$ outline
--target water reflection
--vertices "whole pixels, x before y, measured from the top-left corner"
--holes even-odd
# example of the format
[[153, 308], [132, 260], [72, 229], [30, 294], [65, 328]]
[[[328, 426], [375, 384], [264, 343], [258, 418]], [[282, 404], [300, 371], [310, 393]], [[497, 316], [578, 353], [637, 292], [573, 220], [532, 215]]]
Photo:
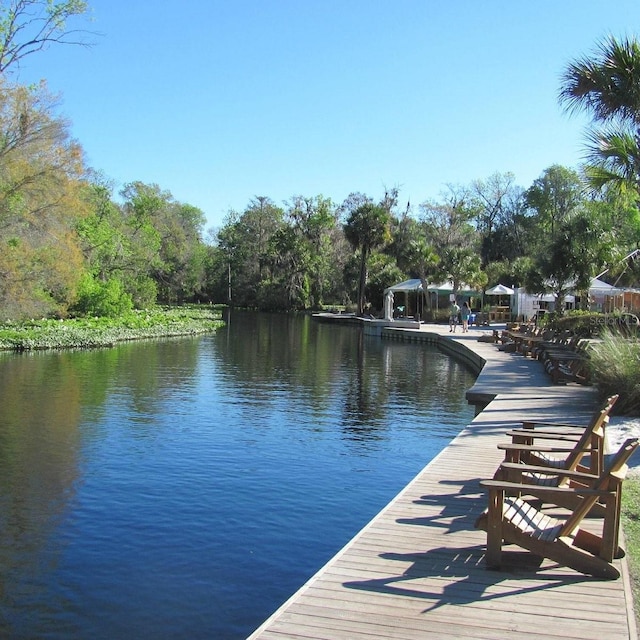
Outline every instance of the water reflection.
[[353, 328], [324, 325], [303, 317], [235, 312], [218, 335], [203, 338], [128, 344], [109, 350], [0, 355], [0, 622], [0, 634], [6, 637], [91, 638], [142, 637], [243, 638], [361, 527], [473, 416], [462, 395], [472, 376], [433, 348], [369, 339]]

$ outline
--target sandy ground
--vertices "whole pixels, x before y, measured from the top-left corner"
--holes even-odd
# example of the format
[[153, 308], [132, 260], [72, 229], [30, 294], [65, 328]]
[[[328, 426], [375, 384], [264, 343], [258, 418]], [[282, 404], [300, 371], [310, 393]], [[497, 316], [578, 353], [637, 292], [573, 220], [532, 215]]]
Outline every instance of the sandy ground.
[[[626, 439], [633, 437], [640, 438], [640, 418], [633, 418], [621, 416], [611, 416], [606, 430], [607, 438], [607, 446], [608, 452], [613, 453], [623, 444]], [[629, 463], [630, 470], [630, 474], [640, 476], [640, 451], [636, 450]]]

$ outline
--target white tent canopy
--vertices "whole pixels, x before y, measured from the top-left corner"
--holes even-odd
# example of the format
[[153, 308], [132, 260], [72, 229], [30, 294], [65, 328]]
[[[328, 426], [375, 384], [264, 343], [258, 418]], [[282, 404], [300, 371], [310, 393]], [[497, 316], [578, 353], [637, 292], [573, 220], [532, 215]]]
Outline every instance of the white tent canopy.
[[516, 292], [513, 289], [502, 284], [498, 284], [486, 290], [485, 293], [487, 295], [512, 295]]
[[393, 318], [394, 294], [404, 292], [406, 296], [410, 292], [417, 292], [423, 290], [421, 279], [410, 279], [397, 284], [384, 290], [384, 318], [387, 320], [392, 320]]
[[613, 295], [618, 294], [622, 292], [622, 290], [601, 280], [597, 278], [592, 278], [591, 283], [589, 288], [589, 292], [590, 292], [608, 295]]
[[[423, 289], [422, 281], [419, 279], [410, 279], [385, 289], [385, 294], [389, 292], [395, 293], [398, 292], [405, 292], [422, 291]], [[429, 284], [427, 288], [428, 292], [447, 293], [453, 293], [453, 283], [449, 281], [447, 282]], [[474, 291], [469, 285], [463, 285], [458, 290], [458, 292], [470, 292]]]
[[386, 289], [385, 290], [385, 294], [389, 292], [397, 292], [408, 291], [406, 292], [415, 291], [419, 291], [423, 290], [422, 283], [420, 279], [409, 279]]
[[[385, 319], [391, 319], [393, 315], [394, 294], [404, 293], [407, 297], [409, 293], [416, 292], [424, 292], [422, 281], [416, 278], [407, 280], [387, 288], [384, 291], [384, 315]], [[428, 284], [427, 289], [428, 293], [436, 296], [436, 306], [437, 304], [437, 295], [453, 294], [453, 282], [447, 281], [448, 282]], [[456, 293], [469, 295], [475, 291], [466, 284], [457, 290]]]
[[[611, 294], [620, 293], [622, 290], [599, 279], [594, 277], [595, 278], [591, 278], [590, 284], [588, 290], [590, 292], [597, 292], [605, 294]], [[575, 282], [569, 282], [567, 285], [567, 290], [574, 294], [578, 293], [575, 289]], [[551, 281], [547, 281], [548, 288], [552, 288], [553, 284]]]
[[[453, 293], [453, 281], [448, 281], [437, 284], [436, 283], [428, 285], [428, 291], [432, 292], [436, 292], [440, 294]], [[465, 293], [474, 291], [471, 287], [467, 285], [463, 285], [457, 289], [456, 293], [466, 292]]]

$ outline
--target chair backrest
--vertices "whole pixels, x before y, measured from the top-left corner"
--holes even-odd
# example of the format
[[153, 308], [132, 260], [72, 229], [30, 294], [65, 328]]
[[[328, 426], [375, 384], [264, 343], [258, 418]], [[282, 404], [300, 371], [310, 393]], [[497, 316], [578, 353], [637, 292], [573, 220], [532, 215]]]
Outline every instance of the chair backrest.
[[565, 468], [569, 470], [576, 470], [584, 455], [588, 452], [590, 457], [590, 472], [596, 475], [600, 475], [603, 470], [604, 452], [605, 432], [605, 428], [608, 423], [610, 412], [618, 398], [618, 395], [614, 395], [607, 398], [602, 405], [593, 415], [588, 425], [585, 429], [575, 448], [567, 457]]
[[[626, 463], [638, 446], [640, 442], [638, 438], [631, 438], [626, 440], [619, 450], [611, 460], [597, 482], [593, 489], [598, 490], [603, 490], [620, 491], [622, 483], [626, 474], [627, 467]], [[559, 535], [569, 535], [579, 528], [581, 522], [591, 509], [599, 500], [601, 496], [595, 494], [585, 496], [578, 506], [564, 524]], [[613, 517], [618, 518], [620, 514], [611, 514]]]

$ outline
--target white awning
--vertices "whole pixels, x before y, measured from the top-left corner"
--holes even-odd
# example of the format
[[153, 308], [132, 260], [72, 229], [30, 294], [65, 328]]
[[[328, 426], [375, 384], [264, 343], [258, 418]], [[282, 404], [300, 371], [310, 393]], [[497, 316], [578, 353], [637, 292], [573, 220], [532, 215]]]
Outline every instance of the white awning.
[[513, 295], [515, 290], [502, 284], [498, 284], [486, 290], [485, 293], [487, 295]]

